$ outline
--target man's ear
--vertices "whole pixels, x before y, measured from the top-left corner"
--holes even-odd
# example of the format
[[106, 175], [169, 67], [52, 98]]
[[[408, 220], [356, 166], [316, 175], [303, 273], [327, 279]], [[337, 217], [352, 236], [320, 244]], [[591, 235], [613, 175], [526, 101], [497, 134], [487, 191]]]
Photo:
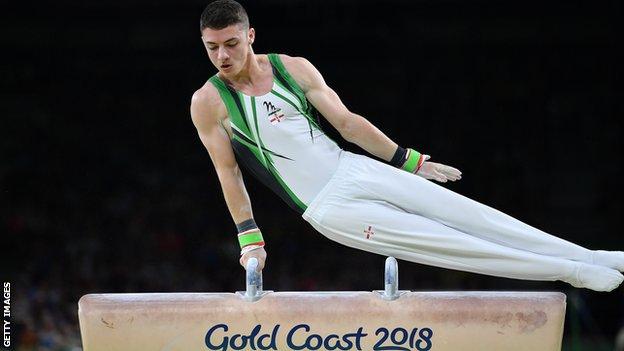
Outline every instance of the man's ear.
[[252, 45], [255, 39], [255, 29], [253, 28], [249, 28], [248, 35], [249, 43]]

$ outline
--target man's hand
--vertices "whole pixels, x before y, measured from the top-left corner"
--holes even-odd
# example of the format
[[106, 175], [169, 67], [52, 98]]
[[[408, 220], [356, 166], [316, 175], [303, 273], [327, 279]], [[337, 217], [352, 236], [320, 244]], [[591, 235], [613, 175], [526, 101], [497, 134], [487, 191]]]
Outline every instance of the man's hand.
[[243, 268], [245, 269], [248, 260], [253, 257], [256, 257], [258, 261], [258, 272], [262, 271], [264, 267], [267, 254], [264, 248], [265, 247], [260, 247], [260, 248], [250, 251], [242, 255], [239, 261]]
[[461, 173], [458, 169], [445, 165], [437, 163], [427, 161], [431, 157], [428, 155], [423, 155], [425, 161], [420, 168], [416, 174], [426, 179], [432, 179], [441, 182], [445, 183], [449, 180], [454, 181], [461, 179]]

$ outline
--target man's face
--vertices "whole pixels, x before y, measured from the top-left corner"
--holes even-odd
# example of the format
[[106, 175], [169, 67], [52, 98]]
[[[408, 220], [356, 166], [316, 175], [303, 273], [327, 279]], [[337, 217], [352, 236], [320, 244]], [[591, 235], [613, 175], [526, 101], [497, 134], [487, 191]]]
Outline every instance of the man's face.
[[236, 75], [245, 66], [247, 55], [249, 51], [249, 44], [253, 42], [255, 34], [254, 29], [245, 30], [243, 26], [236, 24], [219, 30], [215, 30], [210, 28], [205, 28], [202, 32], [202, 40], [206, 48], [209, 57], [211, 61], [223, 75], [228, 76]]

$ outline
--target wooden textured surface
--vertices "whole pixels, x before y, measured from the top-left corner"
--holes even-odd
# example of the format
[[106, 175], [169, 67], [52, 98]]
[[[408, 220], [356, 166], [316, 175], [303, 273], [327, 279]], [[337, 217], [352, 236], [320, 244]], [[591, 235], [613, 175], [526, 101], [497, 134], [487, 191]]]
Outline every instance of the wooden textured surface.
[[257, 302], [246, 302], [240, 295], [229, 293], [123, 294], [84, 295], [79, 302], [79, 315], [84, 351], [117, 350], [288, 350], [331, 349], [404, 351], [411, 350], [532, 350], [560, 350], [565, 312], [565, 294], [545, 292], [408, 292], [395, 301], [382, 300], [376, 292], [271, 292]]

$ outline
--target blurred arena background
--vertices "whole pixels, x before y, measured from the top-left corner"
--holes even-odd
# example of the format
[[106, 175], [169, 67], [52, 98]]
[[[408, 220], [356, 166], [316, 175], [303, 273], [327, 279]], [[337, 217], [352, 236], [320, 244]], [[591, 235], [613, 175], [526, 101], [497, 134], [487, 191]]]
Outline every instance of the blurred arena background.
[[[207, 1], [62, 1], [3, 5], [2, 35], [1, 96], [0, 229], [3, 233], [2, 279], [12, 283], [12, 339], [15, 350], [80, 350], [76, 300], [86, 292], [195, 292], [244, 290], [244, 272], [239, 265], [235, 231], [209, 158], [196, 135], [188, 113], [191, 94], [215, 72], [200, 41], [199, 17]], [[624, 249], [622, 198], [616, 195], [623, 178], [622, 134], [624, 105], [621, 1], [507, 1], [413, 0], [367, 1], [271, 0], [243, 2], [257, 31], [255, 53], [279, 52], [308, 58], [353, 111], [362, 114], [402, 145], [412, 146], [464, 171], [461, 182], [446, 187], [510, 214], [541, 229], [590, 248]], [[271, 290], [379, 290], [384, 257], [353, 250], [325, 239], [250, 176], [245, 177], [257, 222], [266, 234], [268, 258], [263, 285]], [[566, 284], [494, 278], [400, 262], [401, 288], [416, 290], [558, 290], [569, 294], [564, 350], [614, 350], [616, 335], [624, 323], [624, 288], [607, 294], [569, 288]], [[341, 146], [357, 153], [363, 151], [342, 141]], [[326, 121], [322, 126], [337, 136]]]

